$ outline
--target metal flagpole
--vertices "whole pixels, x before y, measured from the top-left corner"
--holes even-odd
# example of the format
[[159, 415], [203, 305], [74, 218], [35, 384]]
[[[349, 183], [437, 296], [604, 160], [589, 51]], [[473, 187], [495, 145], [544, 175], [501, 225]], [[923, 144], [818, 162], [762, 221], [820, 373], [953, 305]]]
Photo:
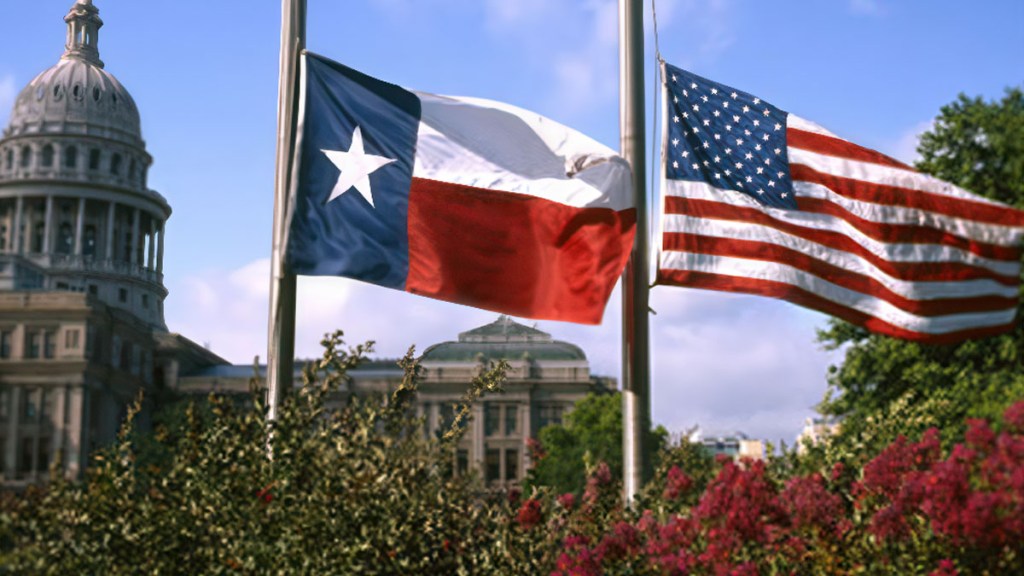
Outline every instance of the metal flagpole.
[[298, 83], [297, 79], [298, 57], [305, 46], [306, 0], [282, 0], [282, 12], [275, 184], [268, 339], [267, 373], [269, 420], [275, 420], [285, 388], [293, 383], [296, 293], [296, 277], [285, 268], [284, 253], [287, 230], [286, 218], [291, 177], [291, 160], [294, 153]]
[[645, 153], [643, 65], [644, 51], [643, 18], [643, 0], [619, 0], [620, 94], [620, 153], [631, 164], [636, 212], [636, 235], [631, 255], [624, 272], [622, 283], [622, 319], [623, 354], [622, 371], [623, 414], [624, 495], [630, 503], [638, 493], [644, 481], [645, 462], [649, 456], [643, 441], [650, 426], [648, 319], [648, 223], [645, 175]]

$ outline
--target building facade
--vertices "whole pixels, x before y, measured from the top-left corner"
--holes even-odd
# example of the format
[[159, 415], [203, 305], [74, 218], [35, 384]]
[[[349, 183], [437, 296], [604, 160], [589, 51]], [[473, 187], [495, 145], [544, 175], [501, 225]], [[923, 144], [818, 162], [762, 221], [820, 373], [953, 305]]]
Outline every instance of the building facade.
[[[444, 342], [428, 347], [421, 356], [422, 376], [415, 402], [416, 414], [424, 419], [424, 434], [441, 435], [453, 422], [457, 405], [473, 378], [494, 361], [505, 360], [510, 365], [502, 392], [487, 395], [472, 405], [469, 425], [456, 451], [455, 469], [461, 471], [475, 470], [490, 487], [501, 488], [517, 485], [530, 465], [528, 440], [537, 437], [540, 429], [549, 424], [560, 424], [576, 402], [590, 393], [607, 393], [615, 390], [615, 380], [591, 375], [586, 354], [576, 345], [554, 339], [547, 333], [502, 316], [494, 322], [459, 334], [457, 340]], [[179, 377], [174, 388], [184, 394], [206, 394], [210, 392], [247, 395], [254, 372], [252, 365], [220, 365], [197, 370]], [[363, 364], [349, 374], [350, 380], [333, 400], [340, 404], [348, 395], [389, 394], [397, 388], [404, 374], [394, 360], [375, 360]]]
[[99, 32], [103, 22], [91, 0], [77, 0], [64, 18], [66, 36], [63, 54], [55, 65], [37, 75], [18, 95], [0, 141], [0, 477], [5, 486], [17, 486], [46, 479], [50, 463], [58, 455], [69, 477], [79, 476], [90, 451], [113, 440], [128, 406], [141, 391], [146, 395], [140, 423], [144, 426], [161, 387], [181, 370], [226, 362], [185, 338], [167, 333], [163, 310], [167, 291], [163, 283], [165, 223], [172, 213], [166, 198], [147, 186], [147, 173], [152, 161], [141, 135], [140, 115], [130, 94], [105, 68], [99, 53]]

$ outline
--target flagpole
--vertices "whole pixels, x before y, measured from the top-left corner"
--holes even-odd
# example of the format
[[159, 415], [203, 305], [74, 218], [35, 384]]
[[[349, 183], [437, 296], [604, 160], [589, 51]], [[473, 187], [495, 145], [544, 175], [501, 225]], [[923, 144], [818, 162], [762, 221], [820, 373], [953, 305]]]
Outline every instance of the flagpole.
[[271, 269], [270, 304], [268, 335], [267, 380], [268, 420], [275, 420], [285, 389], [293, 383], [296, 295], [296, 277], [285, 267], [284, 254], [287, 225], [286, 219], [290, 179], [290, 165], [294, 150], [298, 85], [297, 78], [298, 56], [305, 46], [306, 20], [306, 0], [282, 0], [282, 12], [275, 184]]
[[623, 420], [623, 455], [624, 495], [631, 503], [644, 483], [645, 463], [649, 456], [644, 440], [650, 426], [648, 292], [648, 222], [646, 199], [643, 66], [644, 50], [643, 17], [643, 0], [619, 0], [620, 94], [620, 153], [631, 164], [636, 212], [636, 233], [632, 252], [623, 275], [622, 288], [622, 320], [623, 355], [622, 370]]

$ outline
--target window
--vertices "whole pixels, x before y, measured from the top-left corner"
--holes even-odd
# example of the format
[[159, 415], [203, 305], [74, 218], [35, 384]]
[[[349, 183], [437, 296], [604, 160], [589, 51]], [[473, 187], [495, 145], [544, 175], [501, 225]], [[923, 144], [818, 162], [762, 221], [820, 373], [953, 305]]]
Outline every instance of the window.
[[26, 330], [25, 337], [25, 358], [33, 359], [39, 358], [42, 350], [42, 330], [36, 329]]
[[119, 288], [119, 294], [118, 298], [120, 303], [126, 303], [127, 301], [127, 290], [124, 288]]
[[38, 412], [38, 403], [37, 396], [39, 392], [38, 390], [28, 389], [23, 389], [22, 416], [25, 422], [26, 423], [31, 423], [36, 419]]
[[112, 339], [112, 345], [110, 361], [117, 368], [117, 363], [120, 359], [121, 355], [121, 340], [118, 335], [114, 335]]
[[50, 447], [51, 441], [49, 437], [39, 437], [37, 445], [37, 457], [35, 463], [36, 470], [40, 472], [44, 472], [49, 469], [50, 461]]
[[[6, 422], [10, 415], [11, 389], [7, 388], [0, 389], [0, 422]], [[1, 460], [0, 464], [2, 464]]]
[[505, 435], [510, 436], [515, 435], [518, 431], [518, 411], [516, 405], [506, 405], [504, 416], [505, 417], [504, 424]]
[[42, 148], [41, 158], [41, 162], [42, 166], [47, 168], [52, 167], [54, 160], [54, 149], [51, 144], [47, 144]]
[[32, 159], [32, 148], [26, 145], [22, 147], [21, 151], [20, 166], [23, 168], [27, 168], [31, 165]]
[[540, 428], [553, 424], [561, 425], [562, 421], [564, 409], [562, 405], [558, 404], [544, 404], [539, 407], [538, 423]]
[[45, 422], [54, 413], [55, 399], [55, 394], [51, 391], [47, 389], [42, 389], [40, 392], [41, 396], [40, 403], [40, 418]]
[[13, 335], [13, 329], [0, 329], [0, 358], [10, 358], [12, 353], [11, 346]]
[[137, 346], [132, 346], [131, 363], [131, 373], [137, 376], [141, 374], [142, 358], [142, 350]]
[[84, 256], [92, 256], [95, 254], [96, 246], [96, 227], [93, 225], [86, 225], [84, 231], [83, 245], [82, 252]]
[[33, 469], [32, 457], [33, 455], [33, 438], [30, 437], [21, 439], [21, 448], [17, 468], [19, 476], [23, 477], [31, 473]]
[[66, 254], [70, 254], [72, 250], [72, 246], [73, 238], [71, 223], [65, 222], [60, 225], [58, 232], [58, 236], [56, 250], [59, 253]]
[[64, 151], [64, 164], [65, 168], [73, 169], [77, 167], [77, 162], [78, 152], [76, 146], [68, 146]]
[[485, 481], [495, 481], [501, 479], [501, 452], [497, 449], [487, 449], [485, 456]]
[[55, 358], [56, 334], [55, 330], [43, 330], [44, 358]]
[[4, 225], [0, 225], [0, 251], [6, 250], [7, 246], [7, 237], [8, 229], [5, 223]]
[[500, 423], [501, 405], [492, 403], [488, 403], [485, 408], [485, 436], [495, 436], [500, 428]]
[[40, 253], [43, 252], [43, 247], [45, 235], [45, 223], [41, 220], [37, 220], [33, 226], [33, 233], [32, 252]]
[[468, 449], [458, 449], [456, 456], [456, 474], [463, 475], [467, 473], [469, 469]]
[[132, 366], [133, 351], [134, 347], [131, 342], [126, 342], [122, 344], [120, 357], [118, 367], [124, 370], [129, 370]]
[[8, 149], [6, 152], [6, 169], [10, 171], [13, 167], [14, 157], [14, 153], [13, 149]]
[[98, 294], [98, 285], [94, 284], [89, 284], [88, 287], [88, 293], [91, 295], [97, 296]]
[[149, 307], [149, 301], [148, 294], [142, 294], [141, 297], [141, 303], [143, 308], [148, 309]]
[[78, 349], [80, 342], [80, 329], [70, 329], [65, 332], [65, 348], [70, 349]]
[[120, 154], [114, 154], [111, 159], [110, 168], [110, 173], [113, 175], [119, 175], [121, 166], [122, 158]]
[[515, 481], [518, 479], [519, 459], [519, 452], [515, 449], [507, 449], [505, 452], [505, 481]]
[[95, 148], [90, 150], [89, 159], [89, 170], [97, 170], [100, 168], [101, 154], [100, 150]]

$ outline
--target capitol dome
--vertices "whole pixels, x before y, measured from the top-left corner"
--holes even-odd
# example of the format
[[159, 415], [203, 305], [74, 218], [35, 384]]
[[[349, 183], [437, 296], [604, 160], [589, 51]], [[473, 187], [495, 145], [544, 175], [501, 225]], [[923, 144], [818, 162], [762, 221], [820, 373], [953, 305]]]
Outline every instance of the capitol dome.
[[66, 35], [63, 55], [55, 65], [37, 75], [17, 96], [10, 119], [0, 138], [0, 290], [47, 290], [84, 292], [159, 329], [165, 329], [162, 304], [168, 292], [163, 284], [164, 231], [172, 209], [164, 197], [147, 186], [148, 170], [152, 162], [140, 133], [140, 114], [132, 97], [116, 78], [105, 69], [98, 50], [99, 29], [104, 25], [92, 0], [76, 0], [65, 17]]
[[21, 92], [17, 98], [4, 137], [10, 137], [27, 134], [56, 132], [85, 134], [112, 139], [137, 146], [142, 146], [139, 114], [132, 97], [116, 78], [104, 69], [98, 53], [98, 32], [103, 23], [90, 0], [78, 0], [65, 18], [68, 28], [64, 54], [56, 65], [38, 74]]

